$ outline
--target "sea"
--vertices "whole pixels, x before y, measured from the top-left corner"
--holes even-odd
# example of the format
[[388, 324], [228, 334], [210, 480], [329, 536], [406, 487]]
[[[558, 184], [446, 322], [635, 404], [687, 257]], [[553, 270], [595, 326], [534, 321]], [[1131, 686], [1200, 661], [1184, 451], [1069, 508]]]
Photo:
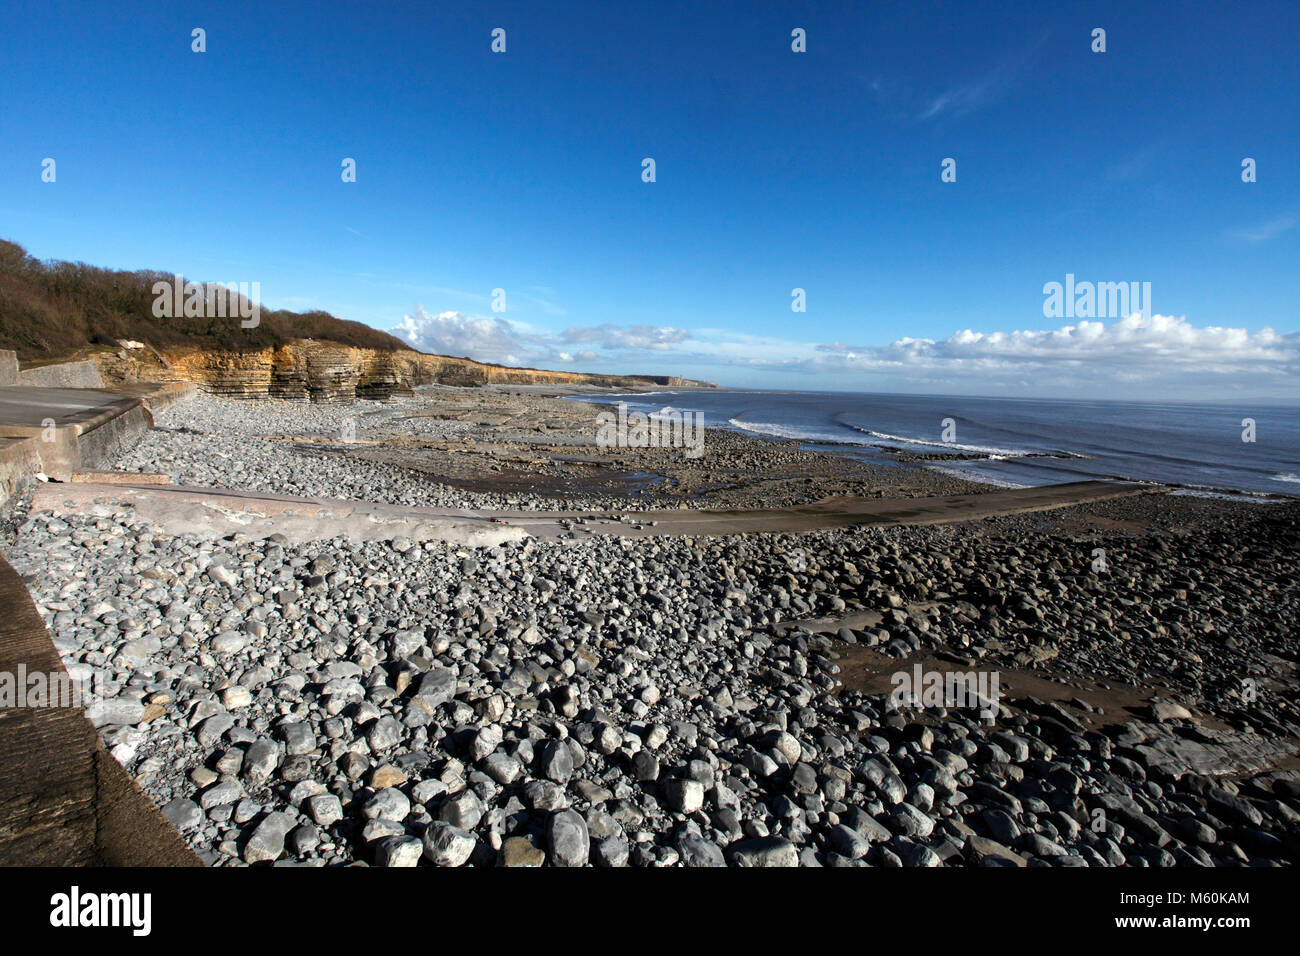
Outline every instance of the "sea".
[[887, 464], [897, 463], [889, 448], [920, 456], [946, 456], [919, 461], [921, 465], [996, 486], [1026, 487], [1096, 479], [1118, 479], [1177, 485], [1186, 494], [1234, 493], [1300, 495], [1300, 407], [1245, 403], [1224, 404], [968, 397], [835, 392], [718, 389], [572, 396], [573, 400], [613, 404], [624, 401], [629, 409], [653, 414], [668, 409], [702, 414], [704, 426], [802, 442], [804, 447]]

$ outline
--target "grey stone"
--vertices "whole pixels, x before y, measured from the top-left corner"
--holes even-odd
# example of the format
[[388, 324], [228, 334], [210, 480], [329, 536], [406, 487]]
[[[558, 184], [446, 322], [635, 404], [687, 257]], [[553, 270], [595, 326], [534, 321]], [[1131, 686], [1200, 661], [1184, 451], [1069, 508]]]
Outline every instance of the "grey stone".
[[259, 823], [255, 827], [244, 848], [243, 857], [245, 862], [250, 864], [277, 860], [283, 853], [285, 838], [295, 822], [292, 816], [286, 813], [275, 812], [269, 814]]
[[705, 787], [699, 782], [694, 780], [672, 779], [664, 783], [664, 792], [669, 804], [674, 810], [687, 815], [694, 813], [702, 808], [705, 794]]
[[417, 865], [422, 855], [423, 847], [421, 840], [411, 836], [387, 836], [374, 843], [375, 860], [376, 866], [389, 867], [413, 867]]
[[613, 835], [600, 840], [593, 849], [593, 862], [599, 867], [623, 867], [628, 865], [630, 849], [627, 839], [621, 835]]
[[468, 861], [475, 848], [477, 841], [473, 834], [440, 820], [429, 824], [423, 835], [423, 855], [433, 865], [445, 867], [460, 867]]
[[381, 819], [399, 822], [404, 821], [412, 808], [409, 800], [404, 793], [396, 788], [387, 788], [377, 792], [366, 801], [362, 809], [363, 814], [368, 820]]
[[316, 740], [308, 723], [300, 721], [280, 724], [279, 731], [281, 737], [285, 742], [285, 752], [290, 755], [301, 755], [310, 753], [316, 749]]
[[542, 774], [548, 779], [558, 784], [563, 785], [567, 784], [575, 770], [572, 754], [567, 745], [561, 740], [551, 740], [546, 746], [543, 751], [540, 768]]
[[316, 824], [320, 826], [328, 826], [343, 819], [343, 812], [339, 797], [331, 793], [309, 797], [307, 803], [309, 813]]
[[682, 835], [677, 842], [677, 848], [683, 864], [688, 867], [721, 867], [726, 866], [722, 850], [714, 843], [697, 834], [687, 832]]
[[274, 743], [268, 740], [262, 739], [251, 744], [245, 753], [241, 769], [244, 776], [251, 781], [260, 782], [269, 779], [274, 772], [279, 761], [279, 753]]
[[455, 698], [458, 679], [456, 673], [443, 667], [434, 667], [421, 676], [416, 685], [415, 696], [421, 700], [426, 706], [433, 707], [449, 702]]
[[438, 818], [463, 830], [474, 830], [486, 811], [482, 802], [472, 790], [465, 790], [448, 798], [439, 809]]
[[199, 825], [203, 819], [203, 813], [199, 806], [191, 800], [183, 798], [176, 798], [163, 806], [161, 810], [165, 818], [178, 830], [185, 830]]
[[548, 821], [547, 833], [550, 863], [554, 866], [568, 867], [583, 866], [587, 864], [590, 851], [590, 842], [587, 824], [581, 815], [570, 809], [553, 813]]
[[728, 847], [727, 854], [733, 865], [743, 867], [798, 867], [798, 851], [791, 841], [778, 837], [761, 837], [738, 842]]
[[860, 859], [866, 856], [870, 849], [871, 843], [856, 831], [845, 825], [841, 824], [832, 828], [828, 836], [828, 841], [831, 847], [838, 853], [850, 859]]

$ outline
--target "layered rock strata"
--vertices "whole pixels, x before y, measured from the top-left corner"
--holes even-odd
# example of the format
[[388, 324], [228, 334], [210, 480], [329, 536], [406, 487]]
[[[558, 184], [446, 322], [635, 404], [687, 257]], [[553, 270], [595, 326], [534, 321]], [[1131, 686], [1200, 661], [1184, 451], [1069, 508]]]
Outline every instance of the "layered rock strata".
[[116, 383], [136, 381], [186, 381], [214, 395], [242, 398], [272, 398], [326, 403], [349, 402], [357, 398], [382, 399], [407, 393], [419, 385], [438, 384], [468, 386], [491, 384], [577, 384], [613, 387], [659, 386], [672, 387], [707, 384], [670, 376], [631, 376], [599, 375], [507, 367], [411, 351], [386, 351], [345, 346], [327, 342], [304, 340], [258, 351], [169, 350], [165, 352], [106, 353], [96, 358], [107, 381]]

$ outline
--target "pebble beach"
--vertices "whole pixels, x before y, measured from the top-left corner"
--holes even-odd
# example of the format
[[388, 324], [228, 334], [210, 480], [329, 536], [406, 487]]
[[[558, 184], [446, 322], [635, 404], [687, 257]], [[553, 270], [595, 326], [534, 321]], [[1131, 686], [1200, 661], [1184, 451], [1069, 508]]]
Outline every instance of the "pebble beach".
[[[529, 537], [479, 548], [431, 540], [357, 540], [322, 527], [314, 539], [166, 532], [129, 507], [109, 501], [59, 515], [18, 500], [4, 527], [3, 549], [26, 583], [71, 674], [102, 690], [87, 711], [107, 747], [206, 864], [337, 866], [1281, 866], [1300, 857], [1300, 715], [1297, 711], [1300, 505], [1151, 493], [975, 520], [807, 531], [630, 536], [573, 530], [551, 541]], [[440, 509], [602, 512], [653, 522], [653, 511], [791, 509], [836, 499], [979, 495], [989, 488], [915, 463], [873, 464], [804, 449], [797, 443], [710, 429], [698, 459], [671, 448], [597, 448], [595, 407], [540, 390], [437, 388], [394, 400], [333, 406], [196, 397], [156, 416], [156, 427], [112, 465], [115, 471], [166, 475], [174, 485]], [[974, 708], [897, 694], [897, 674], [997, 674], [1000, 697]]]

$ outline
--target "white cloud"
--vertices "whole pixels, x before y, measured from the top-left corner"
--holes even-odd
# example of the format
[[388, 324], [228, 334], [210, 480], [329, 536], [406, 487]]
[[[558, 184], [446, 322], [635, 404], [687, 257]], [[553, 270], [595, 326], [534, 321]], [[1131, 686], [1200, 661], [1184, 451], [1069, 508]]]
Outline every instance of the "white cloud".
[[1086, 365], [1100, 369], [1137, 368], [1157, 373], [1173, 365], [1182, 370], [1211, 374], [1233, 372], [1270, 373], [1293, 370], [1300, 359], [1300, 335], [1282, 335], [1267, 327], [1251, 334], [1246, 328], [1194, 327], [1183, 317], [1134, 315], [1107, 326], [1101, 321], [1083, 321], [1052, 330], [981, 333], [963, 329], [943, 340], [903, 338], [883, 347], [851, 347], [836, 343], [817, 347], [840, 364], [863, 369], [914, 368], [955, 368], [967, 363], [988, 367], [1012, 366], [1021, 370], [1031, 366]]
[[1130, 394], [1196, 398], [1232, 391], [1264, 389], [1276, 395], [1300, 392], [1300, 333], [1281, 334], [1270, 328], [1194, 326], [1184, 317], [1134, 315], [1116, 322], [1082, 320], [1059, 328], [985, 332], [963, 329], [943, 339], [903, 337], [883, 345], [808, 342], [715, 328], [682, 329], [644, 325], [572, 327], [556, 334], [499, 318], [471, 317], [453, 311], [430, 317], [420, 309], [393, 332], [420, 349], [504, 364], [549, 367], [581, 366], [594, 371], [627, 370], [725, 380], [727, 367], [751, 382], [777, 375], [796, 375], [801, 387], [875, 388], [986, 393], [1062, 394], [1118, 387]]
[[[466, 356], [479, 361], [508, 365], [521, 365], [591, 363], [637, 353], [649, 353], [672, 349], [690, 337], [684, 330], [647, 325], [619, 326], [610, 323], [588, 327], [572, 327], [557, 334], [499, 316], [472, 316], [453, 311], [430, 315], [419, 305], [414, 314], [405, 316], [400, 325], [389, 331], [419, 350], [445, 355]], [[577, 350], [567, 347], [574, 345], [593, 346]]]
[[951, 87], [932, 99], [917, 118], [921, 120], [928, 120], [945, 113], [957, 116], [968, 115], [1000, 99], [1011, 86], [1014, 80], [1014, 74], [1002, 66], [969, 82]]
[[597, 344], [602, 348], [614, 350], [621, 349], [667, 351], [680, 344], [690, 337], [687, 331], [668, 327], [657, 327], [646, 324], [622, 327], [607, 323], [598, 326], [584, 327], [572, 327], [559, 334], [560, 341], [572, 344]]
[[517, 365], [528, 361], [533, 354], [543, 355], [547, 353], [538, 336], [521, 323], [514, 323], [500, 317], [469, 316], [453, 311], [430, 315], [419, 305], [414, 314], [405, 316], [401, 324], [390, 332], [420, 350], [444, 355], [463, 356], [490, 363]]
[[[1003, 100], [1011, 89], [1020, 84], [1038, 56], [1047, 38], [1047, 33], [1041, 33], [1014, 52], [1011, 56], [980, 75], [949, 87], [939, 94], [930, 98], [917, 117], [921, 122], [945, 115], [960, 117], [985, 109]], [[875, 83], [872, 88], [879, 93], [881, 84]]]
[[1206, 397], [1225, 388], [1294, 390], [1300, 381], [1300, 333], [1280, 334], [1268, 327], [1252, 332], [1244, 328], [1195, 327], [1183, 317], [1134, 315], [1109, 325], [1099, 321], [1083, 321], [1056, 329], [984, 333], [962, 330], [942, 340], [903, 338], [884, 346], [850, 346], [839, 342], [818, 346], [819, 358], [809, 365], [810, 370], [874, 373], [899, 382], [940, 384], [977, 390], [998, 387], [1041, 394], [1102, 388], [1109, 384], [1171, 389], [1170, 396]]

